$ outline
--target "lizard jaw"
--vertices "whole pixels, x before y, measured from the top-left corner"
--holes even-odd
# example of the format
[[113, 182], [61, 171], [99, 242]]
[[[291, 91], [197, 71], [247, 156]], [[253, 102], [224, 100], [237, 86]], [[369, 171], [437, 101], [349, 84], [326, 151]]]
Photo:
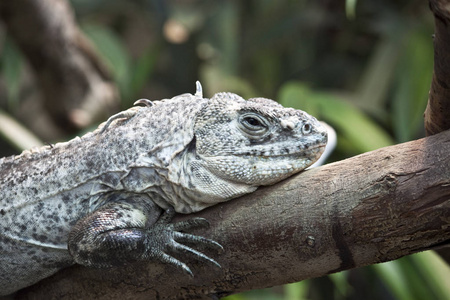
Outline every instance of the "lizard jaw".
[[267, 185], [273, 184], [303, 170], [312, 164], [318, 159], [325, 149], [325, 145], [321, 144], [313, 147], [309, 147], [307, 150], [299, 151], [294, 153], [265, 156], [245, 155], [219, 156], [221, 157], [208, 158], [205, 167], [218, 177], [235, 182], [247, 184], [252, 186]]

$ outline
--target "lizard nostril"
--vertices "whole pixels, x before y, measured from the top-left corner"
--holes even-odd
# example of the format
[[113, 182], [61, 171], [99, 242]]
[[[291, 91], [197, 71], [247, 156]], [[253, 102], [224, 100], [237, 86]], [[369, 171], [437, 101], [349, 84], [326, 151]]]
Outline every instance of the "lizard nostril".
[[303, 135], [304, 134], [308, 134], [312, 131], [312, 127], [309, 123], [305, 123], [302, 128]]

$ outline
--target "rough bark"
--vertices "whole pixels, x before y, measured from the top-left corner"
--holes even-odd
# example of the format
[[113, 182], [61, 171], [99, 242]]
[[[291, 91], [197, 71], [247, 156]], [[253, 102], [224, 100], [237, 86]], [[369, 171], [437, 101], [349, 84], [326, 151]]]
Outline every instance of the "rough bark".
[[434, 48], [434, 69], [428, 103], [424, 116], [426, 135], [432, 135], [450, 129], [450, 0], [430, 0], [430, 8], [433, 13], [435, 21]]
[[8, 31], [20, 48], [34, 70], [43, 95], [44, 106], [57, 126], [64, 128], [69, 132], [88, 125], [100, 116], [104, 117], [112, 113], [112, 108], [117, 108], [118, 94], [114, 82], [90, 43], [80, 31], [77, 26], [70, 5], [64, 0], [1, 0], [0, 5], [0, 18], [4, 23]]
[[[433, 77], [427, 107], [424, 116], [424, 123], [427, 136], [432, 135], [450, 129], [450, 39], [450, 0], [429, 0], [430, 8], [434, 16], [435, 22], [434, 47], [434, 66]], [[450, 247], [437, 250], [439, 254], [446, 262], [450, 264]]]
[[[196, 215], [206, 217], [211, 223], [210, 229], [196, 232], [221, 243], [226, 248], [223, 254], [208, 253], [220, 262], [222, 269], [189, 260], [195, 274], [192, 278], [167, 266], [151, 263], [143, 263], [110, 270], [98, 270], [75, 266], [62, 271], [19, 294], [19, 299], [88, 299], [204, 299], [218, 297], [246, 290], [268, 287], [324, 275], [343, 270], [391, 260], [410, 254], [450, 243], [450, 130], [427, 138], [381, 149], [304, 172], [274, 186], [262, 188], [247, 196], [210, 208]], [[178, 220], [191, 216], [177, 216]]]

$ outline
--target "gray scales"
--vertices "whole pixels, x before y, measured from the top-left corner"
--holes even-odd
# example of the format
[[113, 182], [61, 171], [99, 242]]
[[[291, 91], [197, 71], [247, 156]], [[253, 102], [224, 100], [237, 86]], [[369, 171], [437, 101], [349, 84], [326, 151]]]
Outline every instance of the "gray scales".
[[[139, 100], [139, 105], [113, 116], [94, 131], [66, 142], [25, 152], [19, 155], [0, 159], [0, 295], [6, 295], [33, 284], [65, 267], [75, 264], [96, 267], [107, 267], [143, 260], [153, 260], [169, 264], [192, 275], [190, 268], [182, 260], [187, 250], [203, 262], [218, 265], [216, 261], [200, 252], [206, 248], [221, 250], [222, 246], [212, 240], [187, 233], [190, 228], [208, 226], [206, 219], [194, 218], [178, 223], [169, 223], [175, 213], [189, 214], [254, 191], [260, 186], [274, 184], [306, 168], [319, 158], [327, 142], [327, 132], [315, 118], [302, 111], [283, 107], [274, 101], [263, 98], [244, 99], [233, 93], [217, 93], [211, 99], [203, 98], [201, 86], [197, 81], [197, 92], [159, 101]], [[184, 246], [185, 242], [195, 245], [195, 249]]]

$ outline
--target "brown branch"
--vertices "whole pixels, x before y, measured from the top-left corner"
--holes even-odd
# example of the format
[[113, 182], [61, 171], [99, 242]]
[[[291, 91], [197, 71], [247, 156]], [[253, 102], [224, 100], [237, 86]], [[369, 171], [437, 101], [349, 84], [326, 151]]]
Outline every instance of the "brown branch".
[[8, 32], [14, 39], [35, 71], [36, 79], [42, 89], [45, 107], [49, 112], [53, 121], [60, 127], [72, 130], [86, 126], [101, 115], [103, 118], [112, 113], [111, 108], [116, 108], [118, 100], [118, 93], [111, 77], [89, 42], [80, 31], [77, 26], [70, 5], [64, 0], [1, 0], [0, 5], [0, 18], [5, 24]]
[[[427, 107], [424, 116], [425, 131], [428, 136], [434, 134], [450, 129], [450, 39], [450, 0], [429, 0], [430, 8], [433, 13], [435, 21], [434, 48], [434, 66], [433, 77]], [[439, 254], [446, 262], [450, 264], [450, 249], [449, 247], [437, 250]]]
[[[259, 189], [254, 193], [236, 200], [215, 206], [198, 214], [211, 221], [211, 229], [196, 232], [216, 240], [226, 247], [224, 254], [206, 253], [218, 259], [223, 268], [219, 269], [193, 261], [189, 261], [196, 276], [192, 278], [170, 267], [152, 263], [142, 263], [111, 270], [99, 270], [76, 266], [62, 271], [19, 294], [19, 299], [39, 299], [43, 298], [66, 299], [166, 299], [191, 298], [200, 299], [221, 296], [246, 290], [268, 287], [320, 276], [339, 271], [395, 259], [413, 253], [450, 243], [450, 130], [427, 138], [381, 149], [342, 161], [307, 171], [273, 186]], [[192, 216], [177, 216], [178, 220]]]
[[434, 68], [433, 75], [427, 108], [424, 115], [425, 127], [427, 135], [432, 135], [450, 129], [450, 0], [429, 0], [430, 8], [434, 15], [435, 19], [434, 50]]

